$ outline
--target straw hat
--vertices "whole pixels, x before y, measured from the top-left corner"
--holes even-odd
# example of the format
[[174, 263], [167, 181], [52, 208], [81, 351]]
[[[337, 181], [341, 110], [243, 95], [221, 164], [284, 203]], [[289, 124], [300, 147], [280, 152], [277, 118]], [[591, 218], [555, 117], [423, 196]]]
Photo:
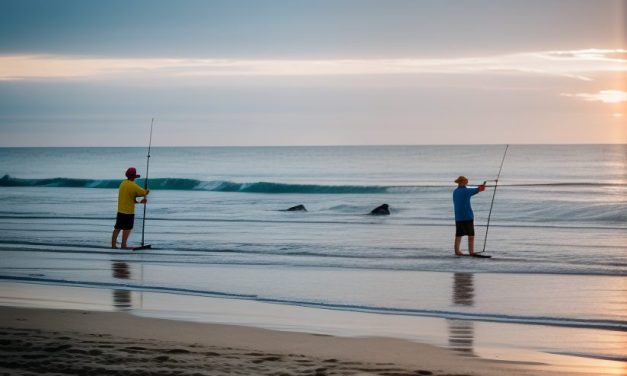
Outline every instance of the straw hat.
[[462, 184], [463, 185], [468, 184], [468, 179], [464, 176], [459, 176], [454, 182], [458, 184]]

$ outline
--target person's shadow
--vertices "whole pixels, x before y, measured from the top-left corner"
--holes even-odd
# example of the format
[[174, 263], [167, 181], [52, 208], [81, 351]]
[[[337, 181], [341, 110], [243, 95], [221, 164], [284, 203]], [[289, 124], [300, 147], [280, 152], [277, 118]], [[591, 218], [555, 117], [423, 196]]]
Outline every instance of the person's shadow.
[[[113, 305], [115, 310], [130, 310], [132, 307], [132, 302], [131, 291], [127, 290], [117, 289], [112, 290], [113, 296]], [[113, 260], [111, 268], [112, 268], [113, 277], [117, 279], [131, 279], [131, 273], [128, 265], [126, 262], [118, 261]]]
[[[476, 356], [473, 349], [474, 337], [474, 323], [470, 320], [447, 319], [449, 336], [449, 347], [455, 351], [460, 353], [465, 356]], [[452, 302], [453, 306], [463, 306], [472, 307], [474, 304], [474, 273], [454, 273], [453, 280], [453, 287]]]

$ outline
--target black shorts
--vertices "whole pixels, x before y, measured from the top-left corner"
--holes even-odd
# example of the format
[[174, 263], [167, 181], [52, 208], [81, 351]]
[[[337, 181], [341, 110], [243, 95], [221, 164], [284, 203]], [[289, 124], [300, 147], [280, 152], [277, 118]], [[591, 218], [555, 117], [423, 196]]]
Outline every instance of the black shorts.
[[475, 236], [474, 225], [474, 221], [472, 220], [469, 220], [465, 221], [456, 221], [456, 237], [467, 236]]
[[133, 229], [134, 223], [134, 214], [126, 214], [118, 212], [117, 215], [116, 222], [114, 228], [120, 230], [129, 230]]

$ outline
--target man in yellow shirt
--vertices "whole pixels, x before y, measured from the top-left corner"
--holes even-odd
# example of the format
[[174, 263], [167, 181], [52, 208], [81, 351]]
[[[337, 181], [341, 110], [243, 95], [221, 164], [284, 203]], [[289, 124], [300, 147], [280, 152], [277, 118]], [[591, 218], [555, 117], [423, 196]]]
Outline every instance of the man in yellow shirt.
[[117, 216], [116, 221], [112, 235], [111, 244], [111, 248], [117, 248], [117, 239], [120, 231], [123, 231], [121, 248], [128, 249], [127, 245], [127, 241], [134, 224], [134, 216], [136, 200], [137, 197], [144, 197], [139, 203], [146, 204], [146, 197], [149, 193], [149, 189], [145, 190], [135, 183], [135, 179], [140, 177], [134, 167], [129, 167], [126, 172], [127, 179], [122, 182], [119, 187]]

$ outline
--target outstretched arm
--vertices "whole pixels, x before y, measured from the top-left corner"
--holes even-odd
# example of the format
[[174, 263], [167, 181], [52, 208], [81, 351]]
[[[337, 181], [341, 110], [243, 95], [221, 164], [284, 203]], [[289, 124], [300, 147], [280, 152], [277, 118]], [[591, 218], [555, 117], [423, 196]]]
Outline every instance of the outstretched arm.
[[475, 188], [468, 188], [468, 189], [470, 196], [472, 196], [480, 192], [486, 191], [485, 190], [486, 186], [486, 182], [483, 182], [485, 183], [479, 185]]

